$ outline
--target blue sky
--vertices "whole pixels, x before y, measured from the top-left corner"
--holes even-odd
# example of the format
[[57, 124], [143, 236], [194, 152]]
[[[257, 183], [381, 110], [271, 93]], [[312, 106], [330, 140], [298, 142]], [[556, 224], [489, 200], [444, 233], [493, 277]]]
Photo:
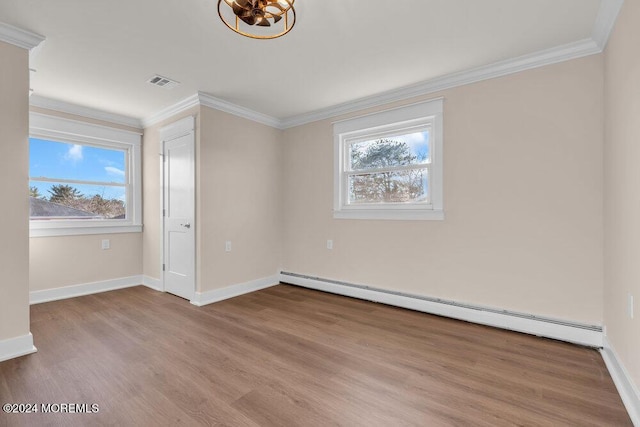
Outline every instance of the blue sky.
[[[39, 139], [30, 138], [30, 178], [42, 177], [88, 181], [94, 181], [123, 184], [125, 183], [125, 152], [116, 150], [95, 147], [48, 141]], [[95, 194], [99, 194], [106, 198], [115, 198], [124, 200], [125, 191], [124, 187], [78, 185], [68, 184], [77, 188], [84, 194], [90, 197]], [[30, 186], [36, 186], [42, 195], [49, 196], [48, 189], [56, 183], [30, 181]]]

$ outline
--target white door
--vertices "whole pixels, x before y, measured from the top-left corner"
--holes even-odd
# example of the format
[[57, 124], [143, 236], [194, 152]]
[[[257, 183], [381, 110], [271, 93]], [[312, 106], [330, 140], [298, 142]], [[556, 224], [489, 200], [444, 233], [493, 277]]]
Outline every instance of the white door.
[[194, 137], [193, 117], [189, 117], [163, 129], [161, 133], [163, 148], [163, 276], [165, 291], [190, 300], [195, 296], [195, 225], [194, 221], [195, 203], [195, 192]]

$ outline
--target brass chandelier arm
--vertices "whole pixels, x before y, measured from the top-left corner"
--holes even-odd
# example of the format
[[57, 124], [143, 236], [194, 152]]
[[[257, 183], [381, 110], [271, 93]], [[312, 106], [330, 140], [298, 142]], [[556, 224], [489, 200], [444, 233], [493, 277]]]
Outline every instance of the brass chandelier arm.
[[[265, 11], [268, 8], [274, 8], [279, 9], [279, 12], [268, 12], [275, 15], [282, 15], [288, 12], [293, 6], [293, 4], [295, 0], [287, 1], [289, 0], [269, 0], [269, 3], [264, 7]], [[282, 5], [281, 1], [286, 3], [288, 6], [286, 7]]]
[[[218, 13], [220, 18], [227, 27], [237, 33], [250, 38], [259, 39], [272, 39], [280, 37], [291, 31], [296, 21], [296, 13], [293, 5], [296, 0], [218, 0]], [[261, 34], [260, 31], [253, 32], [249, 32], [248, 28], [254, 28], [262, 30], [269, 28], [281, 28], [281, 31], [273, 32], [268, 32]], [[225, 15], [223, 8], [228, 8]]]

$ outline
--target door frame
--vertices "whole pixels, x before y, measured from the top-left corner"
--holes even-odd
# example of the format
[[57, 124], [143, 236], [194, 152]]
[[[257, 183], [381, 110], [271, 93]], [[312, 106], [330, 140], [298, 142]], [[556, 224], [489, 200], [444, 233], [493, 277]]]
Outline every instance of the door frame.
[[[188, 116], [161, 128], [159, 132], [160, 136], [159, 141], [160, 204], [159, 208], [160, 230], [160, 290], [166, 293], [165, 280], [165, 226], [164, 222], [165, 212], [165, 141], [174, 139], [191, 134], [192, 136], [191, 141], [195, 163], [195, 116]], [[194, 228], [194, 269], [193, 273], [194, 285], [192, 300], [195, 296], [197, 289], [197, 258], [196, 254], [197, 248], [196, 242], [197, 228], [195, 192], [196, 176], [196, 166], [194, 163], [193, 172], [194, 170], [193, 183], [194, 199], [192, 227]]]

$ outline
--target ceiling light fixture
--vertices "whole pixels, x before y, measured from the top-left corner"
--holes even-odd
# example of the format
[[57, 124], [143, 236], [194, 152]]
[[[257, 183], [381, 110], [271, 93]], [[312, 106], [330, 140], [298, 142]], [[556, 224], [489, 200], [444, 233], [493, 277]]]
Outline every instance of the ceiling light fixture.
[[296, 14], [293, 4], [295, 0], [218, 0], [218, 12], [221, 19], [227, 27], [237, 33], [250, 38], [259, 39], [271, 39], [280, 37], [288, 33], [294, 26], [296, 19]]

